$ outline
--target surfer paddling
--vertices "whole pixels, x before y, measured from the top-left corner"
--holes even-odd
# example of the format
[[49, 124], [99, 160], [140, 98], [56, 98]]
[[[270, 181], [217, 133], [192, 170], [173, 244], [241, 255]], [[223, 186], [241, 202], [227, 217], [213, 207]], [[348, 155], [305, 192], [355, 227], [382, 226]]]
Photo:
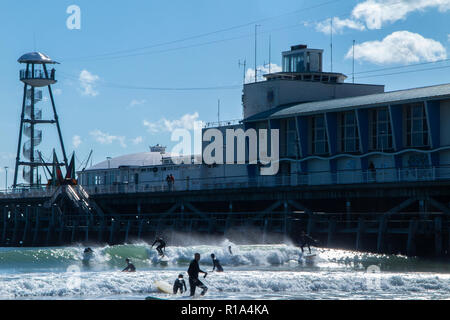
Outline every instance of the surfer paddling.
[[200, 269], [198, 261], [200, 260], [200, 255], [199, 253], [195, 253], [194, 258], [195, 259], [191, 261], [188, 271], [190, 288], [190, 296], [194, 296], [195, 294], [196, 287], [198, 287], [202, 289], [201, 295], [203, 296], [207, 291], [208, 289], [198, 278], [199, 273], [204, 273], [204, 278], [206, 278], [207, 274], [207, 272], [205, 272]]
[[[154, 242], [152, 245], [152, 249], [155, 244], [159, 244], [158, 245], [156, 248], [157, 251], [160, 256], [164, 257], [166, 244], [164, 240], [162, 238], [158, 237]], [[164, 248], [164, 252], [163, 254], [163, 250]]]
[[121, 271], [123, 272], [135, 272], [136, 270], [135, 266], [131, 263], [131, 261], [127, 258], [126, 260], [127, 266], [126, 268]]

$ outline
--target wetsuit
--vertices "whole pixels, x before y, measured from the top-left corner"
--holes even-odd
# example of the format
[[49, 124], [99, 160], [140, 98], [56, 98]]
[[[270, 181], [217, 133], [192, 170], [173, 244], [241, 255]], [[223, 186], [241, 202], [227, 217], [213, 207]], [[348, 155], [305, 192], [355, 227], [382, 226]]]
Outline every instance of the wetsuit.
[[217, 258], [213, 258], [213, 272], [217, 267], [217, 272], [223, 272], [223, 269], [221, 265], [220, 264], [219, 260]]
[[205, 272], [201, 270], [199, 266], [198, 261], [194, 259], [194, 260], [191, 261], [188, 271], [190, 288], [190, 296], [194, 296], [195, 294], [196, 287], [198, 287], [202, 289], [201, 295], [204, 295], [208, 289], [198, 278], [199, 271], [200, 272], [205, 273]]
[[300, 247], [302, 251], [303, 254], [304, 250], [303, 247], [307, 246], [309, 250], [309, 253], [311, 253], [311, 250], [310, 245], [313, 245], [315, 242], [315, 240], [310, 236], [306, 234], [305, 234], [301, 236], [300, 243], [301, 244]]
[[179, 289], [182, 294], [185, 291], [187, 291], [186, 283], [185, 283], [184, 279], [182, 279], [180, 280], [179, 278], [175, 280], [173, 287], [173, 293], [176, 295]]
[[152, 245], [152, 248], [156, 243], [160, 243], [159, 244], [156, 248], [156, 249], [158, 252], [160, 256], [164, 256], [164, 254], [162, 250], [163, 248], [165, 252], [166, 243], [161, 239], [157, 239], [157, 241], [156, 239]]
[[126, 272], [135, 272], [136, 270], [135, 266], [131, 263], [129, 263], [125, 269], [121, 271]]

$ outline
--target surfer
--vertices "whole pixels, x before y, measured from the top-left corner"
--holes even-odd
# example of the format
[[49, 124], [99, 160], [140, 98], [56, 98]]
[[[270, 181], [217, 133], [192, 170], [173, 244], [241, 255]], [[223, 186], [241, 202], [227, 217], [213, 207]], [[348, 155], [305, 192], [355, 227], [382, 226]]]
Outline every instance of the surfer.
[[231, 245], [228, 247], [230, 255], [233, 255], [231, 247]]
[[181, 274], [180, 273], [178, 277], [175, 281], [173, 287], [173, 293], [175, 294], [179, 293], [178, 292], [179, 289], [181, 294], [187, 290], [186, 284], [183, 278], [183, 275]]
[[300, 247], [302, 251], [303, 254], [304, 250], [304, 247], [307, 246], [309, 250], [309, 254], [311, 254], [311, 250], [310, 245], [314, 245], [317, 241], [315, 240], [309, 235], [303, 231], [301, 232], [300, 241]]
[[92, 257], [93, 253], [93, 251], [89, 246], [87, 249], [86, 247], [83, 253], [83, 257], [82, 262], [84, 266], [89, 266], [89, 262]]
[[127, 264], [127, 267], [126, 268], [121, 271], [123, 272], [135, 272], [136, 270], [135, 266], [131, 263], [129, 259], [128, 258], [125, 260]]
[[217, 268], [217, 272], [223, 272], [223, 269], [221, 265], [220, 264], [219, 260], [216, 258], [214, 254], [211, 254], [211, 257], [213, 261], [213, 268], [212, 272], [213, 271]]
[[[154, 245], [158, 243], [158, 246], [156, 248], [157, 251], [160, 256], [164, 257], [165, 250], [166, 244], [164, 240], [162, 238], [158, 237], [154, 242], [152, 245], [152, 249]], [[162, 250], [162, 249], [164, 249], [164, 254]]]
[[190, 296], [194, 296], [195, 294], [196, 287], [198, 287], [202, 289], [201, 295], [203, 296], [207, 291], [208, 289], [198, 278], [198, 274], [200, 273], [204, 273], [204, 278], [206, 278], [207, 274], [207, 272], [205, 272], [200, 269], [198, 261], [200, 260], [200, 255], [199, 253], [195, 253], [194, 258], [190, 263], [188, 271], [190, 288]]

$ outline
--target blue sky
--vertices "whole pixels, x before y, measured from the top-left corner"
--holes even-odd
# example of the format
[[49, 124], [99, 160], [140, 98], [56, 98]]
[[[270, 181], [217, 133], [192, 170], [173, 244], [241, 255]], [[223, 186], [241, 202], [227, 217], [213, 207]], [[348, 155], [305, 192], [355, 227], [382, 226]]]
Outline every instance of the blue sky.
[[[329, 19], [333, 17], [333, 71], [342, 72], [351, 78], [352, 60], [347, 54], [356, 40], [356, 82], [385, 84], [388, 91], [450, 82], [450, 61], [434, 62], [450, 58], [450, 0], [277, 0], [215, 1], [211, 0], [171, 1], [135, 0], [123, 1], [47, 0], [22, 2], [5, 0], [0, 3], [0, 38], [1, 44], [0, 103], [2, 107], [0, 119], [0, 187], [5, 186], [3, 166], [9, 166], [8, 175], [11, 183], [16, 152], [23, 85], [17, 77], [21, 67], [16, 61], [23, 53], [38, 50], [61, 62], [56, 68], [58, 83], [53, 87], [67, 153], [74, 151], [81, 162], [93, 148], [93, 163], [123, 154], [147, 151], [149, 145], [160, 144], [173, 146], [168, 129], [187, 126], [188, 120], [217, 121], [217, 100], [221, 100], [220, 119], [225, 120], [242, 118], [241, 87], [244, 70], [237, 63], [246, 59], [248, 76], [254, 68], [254, 24], [259, 24], [257, 66], [269, 63], [269, 35], [272, 40], [272, 64], [281, 65], [281, 52], [299, 43], [325, 50], [324, 71], [330, 71], [330, 40]], [[65, 10], [71, 5], [77, 5], [81, 11], [81, 30], [69, 30], [65, 24], [69, 15]], [[48, 158], [55, 142], [56, 130], [50, 127], [44, 129], [44, 143], [39, 147]], [[213, 90], [150, 90], [150, 88], [200, 88], [225, 87]], [[48, 116], [49, 103], [44, 101], [38, 105]], [[434, 70], [387, 75], [382, 75], [428, 68]], [[374, 73], [361, 72], [393, 67], [402, 67]], [[434, 63], [412, 67], [403, 66], [426, 62]]]

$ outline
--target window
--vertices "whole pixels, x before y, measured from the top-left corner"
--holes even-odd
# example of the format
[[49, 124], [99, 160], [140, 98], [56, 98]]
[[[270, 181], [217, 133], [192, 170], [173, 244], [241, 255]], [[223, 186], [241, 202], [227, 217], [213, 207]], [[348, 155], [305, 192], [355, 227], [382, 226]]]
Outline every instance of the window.
[[340, 121], [341, 129], [341, 152], [355, 152], [359, 151], [359, 138], [357, 122], [354, 110], [350, 112], [346, 112], [341, 115], [341, 123]]
[[328, 145], [325, 124], [325, 120], [323, 115], [317, 115], [319, 116], [314, 116], [312, 119], [312, 150], [313, 154], [324, 154], [328, 153]]
[[287, 148], [286, 152], [288, 157], [296, 157], [297, 155], [297, 140], [296, 125], [294, 117], [293, 119], [288, 119], [286, 122], [286, 136]]
[[407, 146], [414, 147], [421, 147], [429, 145], [428, 128], [426, 116], [424, 106], [422, 103], [418, 103], [407, 106], [406, 111], [406, 118], [407, 140]]
[[392, 129], [391, 129], [389, 112], [387, 108], [377, 109], [372, 111], [372, 128], [371, 133], [372, 139], [372, 150], [376, 150], [383, 151], [392, 149]]

